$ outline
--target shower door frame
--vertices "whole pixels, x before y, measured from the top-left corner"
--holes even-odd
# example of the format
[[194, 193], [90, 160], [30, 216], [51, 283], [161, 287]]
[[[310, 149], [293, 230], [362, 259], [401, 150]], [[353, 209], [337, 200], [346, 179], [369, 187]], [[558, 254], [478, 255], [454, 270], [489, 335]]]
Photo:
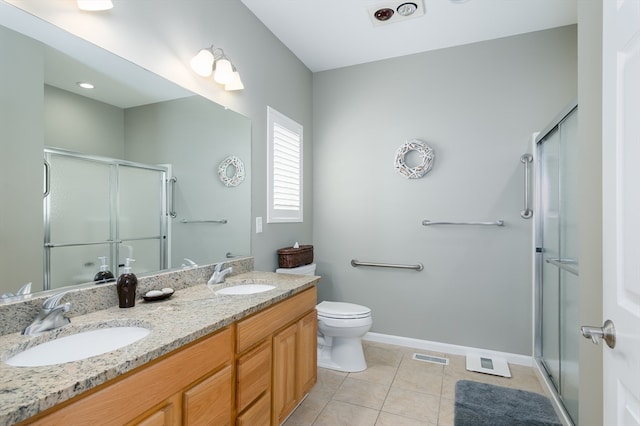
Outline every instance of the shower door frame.
[[565, 420], [573, 424], [575, 420], [570, 417], [565, 406], [563, 397], [560, 393], [560, 382], [556, 383], [543, 359], [543, 330], [543, 293], [542, 289], [543, 283], [543, 214], [540, 200], [542, 188], [539, 181], [542, 175], [542, 162], [539, 154], [540, 144], [544, 142], [547, 137], [555, 131], [559, 131], [559, 127], [566, 118], [577, 110], [578, 106], [577, 98], [564, 108], [551, 122], [548, 126], [536, 135], [533, 142], [535, 178], [535, 197], [536, 201], [534, 209], [534, 242], [535, 246], [534, 281], [534, 358], [550, 388], [555, 393], [555, 397], [565, 411], [564, 416]]
[[[159, 263], [161, 270], [167, 268], [170, 256], [169, 249], [169, 231], [167, 185], [169, 177], [169, 166], [157, 166], [113, 158], [81, 153], [53, 147], [45, 147], [43, 152], [46, 166], [50, 168], [51, 156], [58, 156], [74, 158], [90, 162], [104, 164], [114, 168], [111, 171], [109, 198], [110, 196], [111, 211], [110, 217], [111, 239], [100, 243], [110, 246], [110, 260], [109, 269], [117, 274], [119, 270], [118, 260], [120, 256], [119, 241], [119, 234], [120, 208], [119, 203], [120, 193], [119, 170], [121, 166], [131, 167], [155, 171], [162, 173], [162, 181], [160, 198], [161, 202], [160, 208]], [[43, 201], [44, 237], [43, 282], [43, 290], [52, 290], [50, 273], [51, 267], [51, 249], [55, 247], [51, 242], [50, 202], [51, 202], [50, 194], [46, 191]], [[78, 246], [87, 245], [87, 243], [79, 242], [75, 244], [65, 244], [65, 246]], [[49, 187], [50, 182], [46, 182], [44, 186]], [[46, 180], [50, 179], [48, 170]], [[94, 241], [88, 244], [96, 244]]]

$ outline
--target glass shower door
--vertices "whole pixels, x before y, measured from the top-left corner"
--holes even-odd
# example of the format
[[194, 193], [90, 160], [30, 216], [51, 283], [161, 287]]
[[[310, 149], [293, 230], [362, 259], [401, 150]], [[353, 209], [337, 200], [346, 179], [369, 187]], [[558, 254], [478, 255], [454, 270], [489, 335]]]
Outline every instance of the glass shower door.
[[579, 238], [578, 221], [579, 215], [578, 204], [579, 178], [578, 169], [578, 142], [577, 111], [575, 110], [563, 120], [559, 127], [561, 143], [560, 168], [560, 268], [560, 339], [561, 368], [560, 385], [560, 392], [564, 404], [572, 418], [577, 422], [578, 410], [578, 351], [580, 335], [578, 331], [580, 327], [578, 307], [579, 282], [578, 275]]
[[576, 424], [578, 420], [578, 349], [579, 342], [578, 305], [578, 258], [579, 250], [578, 227], [578, 165], [577, 106], [559, 121], [560, 122], [538, 141], [539, 201], [539, 223], [538, 250], [541, 254], [539, 290], [539, 315], [540, 343], [538, 356], [569, 415]]
[[123, 266], [127, 256], [135, 259], [132, 269], [136, 274], [164, 269], [166, 252], [163, 248], [166, 244], [165, 220], [166, 216], [164, 197], [164, 191], [166, 176], [166, 172], [153, 169], [120, 165], [118, 169], [118, 197], [119, 213], [118, 230], [119, 238], [122, 242], [119, 254], [119, 266]]
[[98, 257], [105, 256], [111, 260], [114, 250], [114, 229], [112, 225], [114, 214], [110, 195], [115, 170], [111, 164], [72, 156], [47, 153], [46, 158], [49, 164], [50, 174], [50, 194], [44, 199], [45, 221], [45, 244], [44, 289], [53, 289], [68, 285], [92, 281], [99, 265]]
[[540, 244], [543, 260], [541, 267], [542, 271], [541, 294], [541, 351], [542, 361], [555, 387], [559, 390], [560, 366], [560, 276], [557, 268], [548, 263], [549, 259], [560, 259], [560, 237], [559, 174], [560, 136], [558, 131], [553, 131], [538, 148], [538, 152], [541, 188], [540, 193], [540, 211], [542, 215], [542, 244]]

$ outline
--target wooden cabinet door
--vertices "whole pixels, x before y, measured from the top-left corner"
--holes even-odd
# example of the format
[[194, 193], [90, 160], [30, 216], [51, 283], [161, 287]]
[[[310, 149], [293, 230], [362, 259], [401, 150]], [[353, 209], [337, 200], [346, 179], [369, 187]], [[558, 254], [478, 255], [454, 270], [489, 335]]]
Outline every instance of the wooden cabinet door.
[[185, 391], [183, 395], [183, 420], [185, 425], [226, 425], [230, 424], [231, 420], [232, 371], [231, 366], [228, 366], [196, 385]]
[[[198, 392], [190, 386], [194, 383], [204, 384], [200, 380], [222, 365], [231, 363], [234, 334], [229, 327], [215, 334], [202, 339], [190, 345], [120, 378], [102, 385], [95, 391], [86, 396], [82, 395], [75, 400], [61, 407], [55, 407], [40, 415], [26, 420], [24, 424], [35, 424], [44, 426], [86, 424], [103, 424], [107, 421], [111, 424], [122, 425], [151, 414], [154, 407], [180, 393], [186, 388], [190, 389], [191, 401], [198, 401]], [[228, 383], [226, 384], [227, 410], [229, 414], [221, 424], [229, 423], [231, 418], [230, 413], [232, 384], [231, 377], [231, 366], [227, 365]], [[154, 417], [150, 422], [160, 417]]]
[[268, 392], [263, 395], [251, 406], [237, 418], [236, 425], [239, 426], [269, 426], [271, 421], [271, 394]]
[[296, 381], [296, 354], [297, 324], [295, 323], [273, 336], [273, 396], [273, 424], [280, 424], [297, 404]]
[[297, 326], [297, 347], [296, 396], [298, 400], [311, 390], [317, 380], [317, 315], [315, 309], [299, 320]]

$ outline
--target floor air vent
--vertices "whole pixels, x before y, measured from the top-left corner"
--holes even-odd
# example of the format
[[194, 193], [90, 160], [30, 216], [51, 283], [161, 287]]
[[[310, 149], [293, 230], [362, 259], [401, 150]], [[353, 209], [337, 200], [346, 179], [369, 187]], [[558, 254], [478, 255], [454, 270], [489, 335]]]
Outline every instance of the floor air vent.
[[444, 365], [448, 365], [450, 361], [446, 358], [441, 357], [422, 354], [416, 353], [414, 353], [412, 359], [420, 361], [427, 362]]

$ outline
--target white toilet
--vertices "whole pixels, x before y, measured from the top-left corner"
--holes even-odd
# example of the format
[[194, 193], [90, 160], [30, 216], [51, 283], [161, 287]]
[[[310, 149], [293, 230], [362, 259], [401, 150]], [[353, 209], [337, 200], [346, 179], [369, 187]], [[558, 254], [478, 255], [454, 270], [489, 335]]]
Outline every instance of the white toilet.
[[[371, 309], [367, 307], [351, 303], [324, 301], [316, 305], [318, 320], [318, 354], [317, 365], [321, 367], [346, 372], [356, 372], [365, 370], [367, 367], [362, 347], [361, 338], [370, 330], [372, 323]], [[275, 271], [279, 273], [310, 275], [315, 275], [316, 264], [311, 264], [295, 268], [280, 268]]]

